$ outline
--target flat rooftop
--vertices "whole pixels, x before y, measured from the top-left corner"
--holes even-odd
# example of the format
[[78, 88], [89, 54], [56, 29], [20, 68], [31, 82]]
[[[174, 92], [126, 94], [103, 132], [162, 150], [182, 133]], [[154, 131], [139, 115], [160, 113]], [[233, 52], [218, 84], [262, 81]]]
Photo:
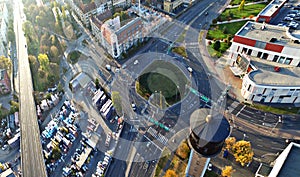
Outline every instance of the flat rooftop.
[[300, 164], [300, 145], [292, 142], [293, 143], [290, 143], [278, 157], [275, 161], [274, 167], [269, 175], [269, 176], [286, 177], [296, 177], [300, 176], [300, 172], [299, 168]]
[[286, 0], [274, 0], [266, 6], [259, 14], [258, 16], [269, 16], [269, 17], [273, 15], [282, 4], [284, 4]]
[[[238, 32], [236, 35], [243, 37], [244, 37], [258, 41], [271, 43], [280, 45], [287, 46], [300, 49], [300, 44], [295, 43], [295, 41], [290, 38], [287, 33], [288, 33], [288, 29], [287, 27], [283, 27], [272, 25], [248, 21]], [[300, 37], [299, 40], [300, 42]]]
[[[300, 86], [300, 67], [297, 67], [289, 65], [282, 64], [266, 60], [265, 60], [250, 56], [251, 60], [251, 64], [260, 69], [256, 70], [255, 70], [249, 73], [249, 78], [255, 82], [255, 83], [263, 85], [283, 86]], [[273, 67], [280, 67], [280, 71], [276, 72]]]

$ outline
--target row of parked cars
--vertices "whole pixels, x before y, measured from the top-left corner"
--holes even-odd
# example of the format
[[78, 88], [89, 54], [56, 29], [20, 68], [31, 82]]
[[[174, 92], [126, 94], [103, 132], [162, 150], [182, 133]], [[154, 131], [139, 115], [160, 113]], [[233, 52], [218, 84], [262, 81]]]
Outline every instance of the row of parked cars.
[[286, 14], [286, 18], [285, 16], [282, 23], [281, 21], [278, 25], [279, 26], [289, 27], [293, 29], [297, 29], [299, 25], [299, 23], [295, 21], [300, 21], [300, 11], [298, 10], [294, 10], [296, 9], [289, 11], [287, 15]]

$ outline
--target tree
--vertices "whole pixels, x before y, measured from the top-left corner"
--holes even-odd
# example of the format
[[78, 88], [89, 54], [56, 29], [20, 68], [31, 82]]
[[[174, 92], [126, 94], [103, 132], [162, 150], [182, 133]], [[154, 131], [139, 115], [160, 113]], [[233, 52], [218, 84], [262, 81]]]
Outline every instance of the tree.
[[226, 148], [225, 146], [226, 149], [231, 151], [231, 150], [233, 146], [236, 142], [236, 138], [234, 137], [230, 137], [225, 140]]
[[12, 64], [11, 59], [8, 58], [4, 56], [0, 56], [0, 68], [3, 69], [7, 69], [9, 72], [11, 70]]
[[242, 0], [239, 6], [239, 11], [244, 10], [245, 2], [245, 0]]
[[50, 56], [52, 57], [52, 61], [56, 63], [60, 62], [59, 61], [58, 57], [59, 53], [59, 52], [56, 46], [54, 46], [54, 45], [50, 47]]
[[183, 141], [179, 146], [177, 150], [176, 149], [176, 153], [180, 158], [185, 159], [188, 157], [190, 150], [190, 149], [187, 144], [186, 141]]
[[236, 160], [238, 162], [243, 166], [247, 163], [251, 162], [254, 154], [252, 149], [251, 146], [250, 142], [242, 140], [235, 143], [232, 148], [233, 153]]
[[213, 44], [213, 48], [217, 51], [219, 51], [219, 50], [221, 46], [220, 41], [218, 40]]
[[233, 166], [224, 166], [226, 167], [222, 169], [222, 174], [221, 172], [222, 177], [231, 177], [231, 176], [234, 171], [232, 167]]
[[95, 85], [97, 90], [100, 89], [100, 85], [99, 80], [97, 77], [95, 80]]
[[119, 92], [113, 91], [112, 94], [112, 103], [117, 113], [117, 114], [121, 115], [122, 113], [122, 102], [121, 97]]
[[47, 55], [45, 54], [39, 54], [38, 56], [38, 60], [40, 64], [40, 68], [45, 71], [49, 69], [49, 60]]
[[172, 170], [168, 169], [166, 172], [165, 176], [163, 177], [178, 177], [178, 175], [174, 172], [176, 171]]
[[35, 56], [31, 55], [29, 55], [28, 58], [30, 64], [30, 68], [32, 72], [32, 73], [36, 73], [37, 72], [39, 68], [39, 64], [38, 61]]
[[58, 146], [54, 146], [52, 152], [52, 157], [56, 162], [56, 160], [60, 159], [61, 155], [61, 151], [59, 147]]

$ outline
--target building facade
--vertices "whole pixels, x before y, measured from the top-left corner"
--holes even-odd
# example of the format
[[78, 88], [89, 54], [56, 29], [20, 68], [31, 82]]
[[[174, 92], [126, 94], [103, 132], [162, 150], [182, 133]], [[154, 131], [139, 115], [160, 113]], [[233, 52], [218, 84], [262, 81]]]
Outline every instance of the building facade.
[[296, 66], [300, 67], [300, 39], [295, 37], [292, 32], [286, 27], [282, 27], [261, 23], [252, 22], [248, 21], [235, 35], [230, 50], [229, 58], [231, 59], [229, 64], [233, 65], [237, 58], [239, 53], [244, 53], [250, 56], [258, 57], [262, 60], [266, 60], [288, 65]]
[[116, 18], [108, 20], [102, 25], [100, 31], [101, 31], [99, 41], [101, 44], [113, 58], [119, 58], [122, 53], [125, 52], [131, 47], [144, 37], [143, 32], [143, 23], [141, 18], [137, 17], [132, 20], [126, 24], [122, 26], [121, 25], [119, 16], [116, 17]]
[[243, 79], [241, 93], [244, 98], [248, 101], [251, 101], [265, 103], [286, 103], [293, 104], [300, 103], [300, 67], [295, 67], [289, 68], [291, 67], [282, 68], [274, 66], [274, 67], [260, 69], [252, 71], [245, 75]]
[[97, 4], [93, 1], [93, 2], [87, 4], [83, 4], [82, 1], [78, 0], [68, 0], [68, 2], [70, 5], [72, 9], [81, 21], [85, 26], [89, 26], [90, 25], [89, 22], [90, 22], [89, 18], [93, 15], [99, 14], [103, 13], [107, 8], [108, 10], [108, 5], [106, 0]]
[[183, 0], [164, 0], [164, 9], [165, 11], [170, 13], [178, 7], [183, 3]]

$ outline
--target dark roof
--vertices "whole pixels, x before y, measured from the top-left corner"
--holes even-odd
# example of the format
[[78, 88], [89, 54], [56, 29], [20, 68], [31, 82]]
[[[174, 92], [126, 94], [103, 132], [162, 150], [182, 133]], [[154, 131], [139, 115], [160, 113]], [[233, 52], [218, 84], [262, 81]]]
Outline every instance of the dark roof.
[[281, 168], [277, 177], [293, 177], [300, 176], [300, 172], [299, 168], [300, 164], [300, 148], [297, 146], [295, 146], [293, 145], [282, 167]]
[[268, 165], [263, 163], [261, 163], [261, 164], [257, 173], [257, 174], [267, 177], [270, 173], [272, 169], [273, 168]]
[[80, 6], [79, 6], [81, 10], [82, 10], [84, 14], [89, 12], [95, 9], [96, 9], [96, 5], [95, 2], [92, 2], [88, 4], [80, 4]]
[[205, 140], [207, 142], [220, 142], [225, 140], [228, 136], [230, 132], [230, 126], [228, 122], [225, 117], [221, 114], [217, 112], [211, 112], [211, 109], [203, 108], [204, 109], [199, 109], [193, 112], [190, 119], [190, 125], [191, 129], [201, 140]]

